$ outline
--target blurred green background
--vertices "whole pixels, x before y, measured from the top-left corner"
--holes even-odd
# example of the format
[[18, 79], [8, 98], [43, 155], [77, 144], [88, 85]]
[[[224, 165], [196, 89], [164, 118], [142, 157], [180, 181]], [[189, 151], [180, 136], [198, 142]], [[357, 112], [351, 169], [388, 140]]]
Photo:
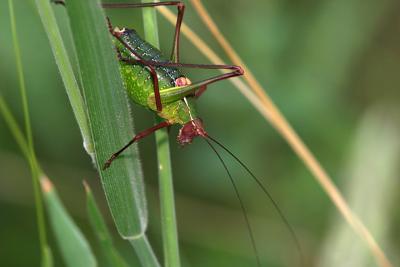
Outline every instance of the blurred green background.
[[[396, 0], [279, 1], [275, 0], [241, 1], [204, 1], [205, 5], [223, 32], [325, 168], [378, 240], [394, 264], [399, 263], [400, 214], [397, 205], [400, 199], [396, 191], [399, 187], [400, 81], [400, 2]], [[208, 132], [233, 150], [263, 180], [297, 232], [309, 266], [376, 266], [366, 247], [338, 214], [330, 200], [286, 143], [229, 82], [223, 81], [210, 87], [198, 102], [198, 108]], [[136, 256], [128, 244], [120, 239], [113, 225], [96, 172], [82, 146], [82, 141], [45, 34], [33, 3], [26, 1], [14, 1], [29, 99], [35, 144], [40, 162], [57, 188], [66, 206], [88, 238], [96, 252], [96, 243], [88, 222], [84, 206], [85, 198], [81, 180], [86, 179], [94, 190], [118, 247], [132, 266], [138, 266]], [[175, 141], [178, 128], [171, 130], [171, 141], [180, 245], [184, 266], [255, 266], [255, 261], [238, 201], [220, 163], [201, 139], [182, 149]], [[29, 169], [2, 118], [0, 120], [0, 266], [39, 266], [39, 250]], [[268, 200], [237, 164], [225, 157], [238, 183], [256, 235], [257, 244], [264, 266], [299, 266], [298, 257], [293, 240]], [[22, 126], [22, 115], [7, 3], [0, 0], [0, 89]], [[147, 186], [147, 194], [150, 213], [149, 237], [160, 258], [162, 253], [160, 230], [154, 138], [150, 137], [140, 142], [140, 150]], [[142, 32], [141, 11], [109, 11], [114, 25], [132, 27]], [[185, 21], [226, 59], [224, 55], [187, 2]], [[181, 49], [183, 63], [208, 63], [184, 37]], [[159, 15], [162, 49], [168, 55], [171, 48], [173, 28]], [[132, 104], [137, 130], [148, 128], [153, 122], [152, 114]], [[67, 21], [62, 7], [54, 7], [67, 42]], [[187, 71], [193, 81], [209, 75], [208, 71]], [[54, 248], [57, 266], [63, 266], [60, 256]]]

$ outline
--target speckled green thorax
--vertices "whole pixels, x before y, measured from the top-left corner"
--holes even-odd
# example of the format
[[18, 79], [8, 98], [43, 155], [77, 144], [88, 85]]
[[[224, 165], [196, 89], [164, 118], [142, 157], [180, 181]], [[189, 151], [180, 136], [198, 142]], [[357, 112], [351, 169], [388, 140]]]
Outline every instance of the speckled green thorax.
[[[173, 124], [184, 124], [197, 117], [194, 106], [194, 102], [192, 97], [186, 97], [187, 102], [180, 100], [168, 103], [163, 103], [163, 108], [161, 112], [157, 112], [154, 97], [154, 87], [152, 78], [149, 70], [144, 65], [139, 63], [135, 64], [131, 64], [121, 61], [120, 64], [121, 73], [129, 96], [134, 102], [155, 112], [161, 117]], [[134, 51], [145, 61], [168, 62], [159, 50], [145, 41], [133, 30], [125, 29], [120, 37]], [[165, 67], [155, 67], [158, 78], [160, 91], [167, 88], [176, 87], [175, 80], [184, 76], [177, 68]], [[131, 52], [117, 40], [113, 41], [120, 52], [123, 58], [135, 59]]]

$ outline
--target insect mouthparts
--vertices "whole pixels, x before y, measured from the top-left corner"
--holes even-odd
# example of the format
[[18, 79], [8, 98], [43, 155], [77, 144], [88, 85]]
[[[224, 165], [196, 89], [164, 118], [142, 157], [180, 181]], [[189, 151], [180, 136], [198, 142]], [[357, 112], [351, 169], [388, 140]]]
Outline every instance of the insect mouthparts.
[[197, 136], [206, 137], [208, 136], [205, 130], [201, 119], [200, 118], [196, 118], [191, 121], [190, 121], [183, 125], [179, 132], [177, 139], [178, 143], [183, 146], [192, 142], [193, 138]]

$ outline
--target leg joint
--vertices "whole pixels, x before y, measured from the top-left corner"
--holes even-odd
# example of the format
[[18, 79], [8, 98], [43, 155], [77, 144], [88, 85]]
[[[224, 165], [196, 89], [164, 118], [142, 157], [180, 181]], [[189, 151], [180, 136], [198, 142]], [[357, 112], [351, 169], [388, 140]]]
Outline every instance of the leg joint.
[[179, 1], [177, 5], [178, 10], [184, 10], [185, 8], [185, 4], [183, 2]]
[[244, 71], [242, 67], [238, 66], [234, 66], [235, 72], [240, 76], [244, 74]]
[[61, 5], [65, 6], [65, 0], [51, 0], [52, 3]]

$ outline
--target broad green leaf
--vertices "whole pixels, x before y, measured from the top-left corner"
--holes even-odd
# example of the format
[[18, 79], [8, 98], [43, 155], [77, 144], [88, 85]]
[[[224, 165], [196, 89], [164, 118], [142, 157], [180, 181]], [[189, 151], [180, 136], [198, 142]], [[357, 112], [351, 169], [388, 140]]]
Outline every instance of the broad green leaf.
[[98, 0], [83, 1], [79, 0], [69, 0], [66, 6], [69, 17], [74, 42], [82, 77], [83, 93], [86, 102], [88, 113], [88, 119], [94, 145], [95, 163], [100, 175], [103, 186], [110, 209], [118, 230], [122, 237], [126, 239], [134, 239], [144, 235], [147, 224], [147, 214], [145, 203], [144, 189], [141, 166], [139, 162], [139, 156], [136, 146], [131, 146], [122, 156], [117, 159], [109, 169], [102, 172], [101, 168], [110, 155], [124, 145], [134, 136], [132, 120], [129, 110], [127, 96], [121, 80], [117, 59], [107, 27], [104, 13]]

